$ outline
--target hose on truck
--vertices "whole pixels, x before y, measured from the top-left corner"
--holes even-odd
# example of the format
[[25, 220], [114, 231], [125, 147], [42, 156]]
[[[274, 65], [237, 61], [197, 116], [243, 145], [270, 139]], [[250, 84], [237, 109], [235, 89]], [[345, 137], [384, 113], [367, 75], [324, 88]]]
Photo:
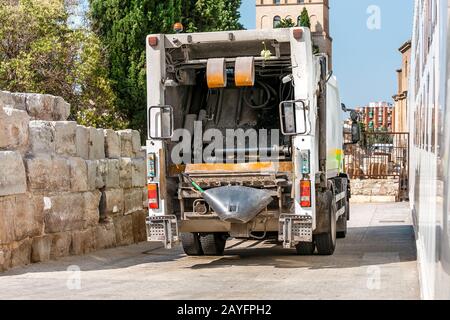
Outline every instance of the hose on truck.
[[[253, 232], [250, 232], [249, 236], [254, 239], [259, 240], [264, 240], [266, 238], [267, 234], [267, 222], [268, 222], [267, 218], [264, 218], [264, 231], [262, 236], [256, 236], [251, 233]], [[256, 224], [256, 223], [254, 221], [253, 226], [254, 228]]]
[[191, 177], [185, 173], [181, 173], [182, 176], [188, 180], [191, 184], [198, 192], [202, 193], [206, 192], [196, 183], [195, 183]]
[[277, 92], [269, 85], [263, 82], [257, 80], [256, 85], [261, 87], [264, 91], [266, 96], [266, 101], [263, 103], [259, 105], [254, 105], [249, 97], [248, 98], [249, 94], [248, 94], [252, 89], [250, 88], [246, 88], [244, 94], [244, 102], [250, 107], [254, 109], [263, 109], [268, 107], [273, 97], [277, 95]]
[[[252, 89], [247, 87], [244, 92], [244, 102], [250, 107], [254, 109], [263, 109], [269, 107], [271, 107], [270, 103], [273, 98], [278, 98], [280, 101], [292, 99], [293, 87], [293, 82], [283, 83], [280, 81], [280, 83], [278, 92], [272, 87], [266, 83], [257, 80], [255, 85], [261, 87], [264, 91], [266, 99], [262, 104], [258, 105], [254, 105], [249, 97], [249, 93]], [[280, 77], [280, 80], [285, 76], [284, 75]]]
[[[288, 83], [283, 83], [282, 80], [284, 77], [289, 75], [290, 74], [285, 74], [280, 77], [280, 82], [279, 91], [278, 95], [279, 95], [280, 102], [286, 100], [292, 100], [292, 96], [294, 87], [293, 85], [293, 81], [287, 82]], [[286, 92], [286, 88], [287, 86], [289, 90], [288, 90], [287, 94], [285, 94]]]

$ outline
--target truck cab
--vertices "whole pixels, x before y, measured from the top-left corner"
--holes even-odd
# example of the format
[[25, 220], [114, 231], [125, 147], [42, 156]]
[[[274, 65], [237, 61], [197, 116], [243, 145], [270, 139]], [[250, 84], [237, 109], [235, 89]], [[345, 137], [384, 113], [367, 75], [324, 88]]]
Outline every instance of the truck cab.
[[343, 125], [337, 80], [328, 69], [328, 57], [323, 54], [313, 54], [310, 30], [306, 28], [287, 28], [271, 30], [252, 30], [181, 34], [151, 35], [146, 38], [148, 115], [147, 169], [149, 208], [147, 231], [149, 241], [162, 241], [168, 249], [180, 240], [187, 255], [223, 255], [227, 238], [252, 239], [277, 239], [286, 248], [295, 248], [298, 254], [309, 255], [316, 251], [326, 256], [334, 253], [337, 237], [345, 237], [349, 215], [350, 190], [348, 177], [343, 173]]

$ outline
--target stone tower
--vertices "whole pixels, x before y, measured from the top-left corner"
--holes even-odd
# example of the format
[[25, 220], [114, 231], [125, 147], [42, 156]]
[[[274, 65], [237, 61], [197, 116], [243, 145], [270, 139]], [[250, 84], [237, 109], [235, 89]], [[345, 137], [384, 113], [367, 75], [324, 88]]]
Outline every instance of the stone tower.
[[289, 18], [297, 25], [302, 10], [306, 7], [309, 13], [314, 44], [318, 46], [321, 53], [322, 52], [327, 53], [330, 58], [330, 64], [331, 66], [332, 48], [332, 39], [329, 33], [329, 0], [256, 0], [256, 28], [261, 29], [274, 28], [280, 20]]

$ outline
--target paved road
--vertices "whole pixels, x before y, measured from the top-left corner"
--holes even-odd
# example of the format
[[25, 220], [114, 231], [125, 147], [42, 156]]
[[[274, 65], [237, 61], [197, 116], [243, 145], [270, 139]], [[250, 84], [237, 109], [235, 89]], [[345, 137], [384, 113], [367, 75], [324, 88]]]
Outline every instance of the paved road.
[[131, 246], [100, 251], [86, 256], [72, 257], [11, 270], [0, 275], [0, 299], [212, 299], [420, 299], [414, 237], [407, 204], [353, 204], [352, 209], [352, 218], [347, 239], [338, 241], [338, 247], [335, 255], [328, 257], [317, 256], [307, 257], [296, 256], [293, 251], [286, 251], [272, 243], [253, 241], [244, 242], [232, 240], [227, 244], [226, 256], [222, 257], [186, 257], [179, 248], [169, 252], [157, 245], [145, 243]]

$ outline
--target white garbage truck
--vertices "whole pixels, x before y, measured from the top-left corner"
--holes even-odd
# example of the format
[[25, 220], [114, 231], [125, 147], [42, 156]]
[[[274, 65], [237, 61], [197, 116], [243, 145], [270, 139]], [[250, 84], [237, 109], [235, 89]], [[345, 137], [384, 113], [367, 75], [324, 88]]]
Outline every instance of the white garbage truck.
[[[316, 251], [320, 255], [333, 255], [337, 238], [345, 237], [350, 213], [349, 207], [350, 189], [349, 179], [343, 170], [343, 130], [342, 109], [346, 107], [341, 103], [336, 79], [328, 68], [328, 56], [314, 53], [310, 29], [297, 27], [271, 30], [253, 30], [195, 33], [160, 34], [148, 35], [146, 39], [148, 140], [146, 145], [147, 154], [148, 203], [147, 232], [149, 241], [162, 241], [167, 249], [180, 241], [186, 255], [224, 255], [226, 239], [275, 239], [288, 249], [295, 249], [299, 255], [313, 255]], [[354, 123], [352, 131], [352, 144], [359, 140], [358, 124]]]

